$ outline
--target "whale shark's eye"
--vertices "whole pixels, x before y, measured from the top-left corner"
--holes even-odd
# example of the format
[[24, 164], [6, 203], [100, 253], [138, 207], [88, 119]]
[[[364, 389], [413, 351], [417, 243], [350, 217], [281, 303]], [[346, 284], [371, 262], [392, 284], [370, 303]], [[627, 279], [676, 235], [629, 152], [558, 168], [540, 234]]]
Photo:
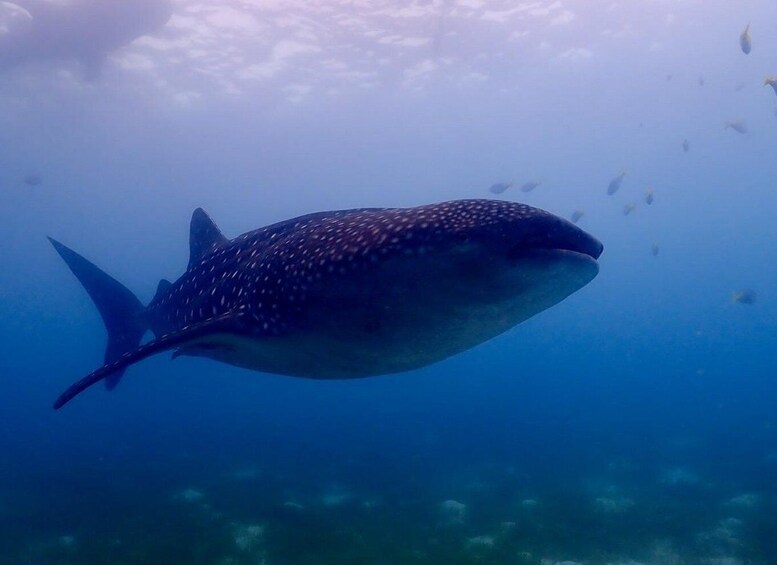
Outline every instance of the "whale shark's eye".
[[469, 240], [469, 234], [465, 232], [457, 232], [455, 236], [456, 241], [461, 244], [467, 243]]

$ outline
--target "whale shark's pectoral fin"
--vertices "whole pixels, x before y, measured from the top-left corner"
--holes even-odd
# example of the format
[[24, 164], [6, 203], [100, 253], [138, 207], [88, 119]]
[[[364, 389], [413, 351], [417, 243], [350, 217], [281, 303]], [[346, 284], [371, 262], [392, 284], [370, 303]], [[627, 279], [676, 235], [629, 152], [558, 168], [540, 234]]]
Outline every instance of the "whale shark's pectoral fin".
[[235, 348], [221, 342], [198, 341], [192, 344], [186, 344], [178, 348], [172, 353], [171, 360], [175, 359], [182, 356], [211, 356], [216, 353], [235, 353]]
[[59, 396], [53, 405], [54, 409], [58, 409], [88, 388], [135, 363], [153, 355], [171, 349], [191, 346], [198, 343], [207, 342], [207, 338], [216, 334], [241, 334], [241, 319], [243, 315], [231, 313], [186, 327], [179, 331], [168, 334], [148, 342], [123, 355], [113, 362], [103, 366], [72, 385]]

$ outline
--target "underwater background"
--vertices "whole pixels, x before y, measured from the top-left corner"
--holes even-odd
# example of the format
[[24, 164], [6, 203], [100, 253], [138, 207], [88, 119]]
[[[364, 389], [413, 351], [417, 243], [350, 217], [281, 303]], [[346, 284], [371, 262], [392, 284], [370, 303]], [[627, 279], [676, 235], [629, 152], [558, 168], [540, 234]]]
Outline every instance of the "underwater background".
[[[777, 227], [777, 89], [763, 82], [777, 72], [777, 3], [765, 0], [304, 1], [177, 0], [169, 20], [96, 54], [103, 62], [88, 73], [77, 57], [44, 56], [32, 49], [24, 63], [2, 66], [15, 27], [29, 23], [21, 2], [0, 4], [0, 334], [0, 563], [425, 564], [777, 564]], [[422, 370], [364, 380], [316, 381], [254, 373], [203, 359], [159, 355], [131, 368], [116, 392], [95, 387], [58, 412], [50, 407], [57, 394], [102, 363], [106, 336], [99, 313], [44, 236], [57, 237], [115, 277], [148, 303], [161, 277], [176, 279], [187, 266], [189, 214], [201, 205], [229, 236], [312, 211], [371, 206], [410, 206], [459, 198], [504, 198], [537, 206], [566, 218], [581, 210], [578, 225], [605, 243], [599, 276], [568, 299], [482, 346]], [[75, 33], [73, 51], [100, 48]], [[110, 27], [110, 14], [75, 25]], [[741, 35], [748, 24], [753, 50], [745, 55]], [[488, 189], [501, 181], [515, 183], [498, 196]], [[608, 196], [608, 185], [623, 172], [621, 187]]]

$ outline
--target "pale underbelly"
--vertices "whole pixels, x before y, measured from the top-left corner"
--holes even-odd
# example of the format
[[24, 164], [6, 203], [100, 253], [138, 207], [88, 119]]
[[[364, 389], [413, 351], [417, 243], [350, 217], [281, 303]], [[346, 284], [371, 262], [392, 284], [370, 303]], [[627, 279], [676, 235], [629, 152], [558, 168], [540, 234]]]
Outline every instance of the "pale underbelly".
[[592, 279], [597, 270], [595, 261], [580, 254], [547, 252], [500, 270], [482, 268], [463, 272], [453, 261], [430, 267], [430, 273], [420, 273], [416, 263], [401, 269], [396, 263], [348, 285], [342, 282], [322, 291], [320, 299], [306, 311], [306, 322], [300, 329], [278, 337], [257, 337], [223, 334], [209, 336], [206, 343], [185, 349], [180, 353], [207, 357], [256, 371], [319, 379], [341, 379], [366, 377], [412, 370], [437, 362], [474, 347], [503, 333], [516, 325], [559, 302]]
[[327, 326], [318, 332], [304, 332], [282, 337], [256, 338], [245, 336], [222, 334], [210, 336], [205, 347], [192, 346], [181, 350], [182, 354], [207, 357], [226, 363], [255, 371], [318, 379], [342, 379], [366, 377], [408, 371], [432, 364], [474, 347], [506, 331], [537, 312], [536, 308], [527, 309], [525, 302], [513, 304], [503, 303], [487, 307], [460, 309], [451, 307], [444, 312], [403, 312], [395, 318], [382, 321], [379, 329], [364, 329], [363, 323], [350, 320], [350, 325], [344, 322], [339, 327]]

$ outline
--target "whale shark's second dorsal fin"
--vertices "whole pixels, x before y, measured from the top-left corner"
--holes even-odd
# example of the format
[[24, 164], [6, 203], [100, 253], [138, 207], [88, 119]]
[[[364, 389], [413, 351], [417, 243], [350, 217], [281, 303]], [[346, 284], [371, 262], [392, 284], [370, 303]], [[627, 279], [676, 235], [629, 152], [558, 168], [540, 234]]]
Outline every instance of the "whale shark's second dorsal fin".
[[228, 241], [208, 215], [202, 208], [197, 208], [193, 213], [190, 224], [190, 252], [188, 269], [190, 269], [201, 261], [204, 256], [219, 246]]
[[166, 279], [161, 279], [158, 284], [156, 292], [152, 301], [153, 302], [160, 300], [170, 289], [172, 287], [172, 283]]

